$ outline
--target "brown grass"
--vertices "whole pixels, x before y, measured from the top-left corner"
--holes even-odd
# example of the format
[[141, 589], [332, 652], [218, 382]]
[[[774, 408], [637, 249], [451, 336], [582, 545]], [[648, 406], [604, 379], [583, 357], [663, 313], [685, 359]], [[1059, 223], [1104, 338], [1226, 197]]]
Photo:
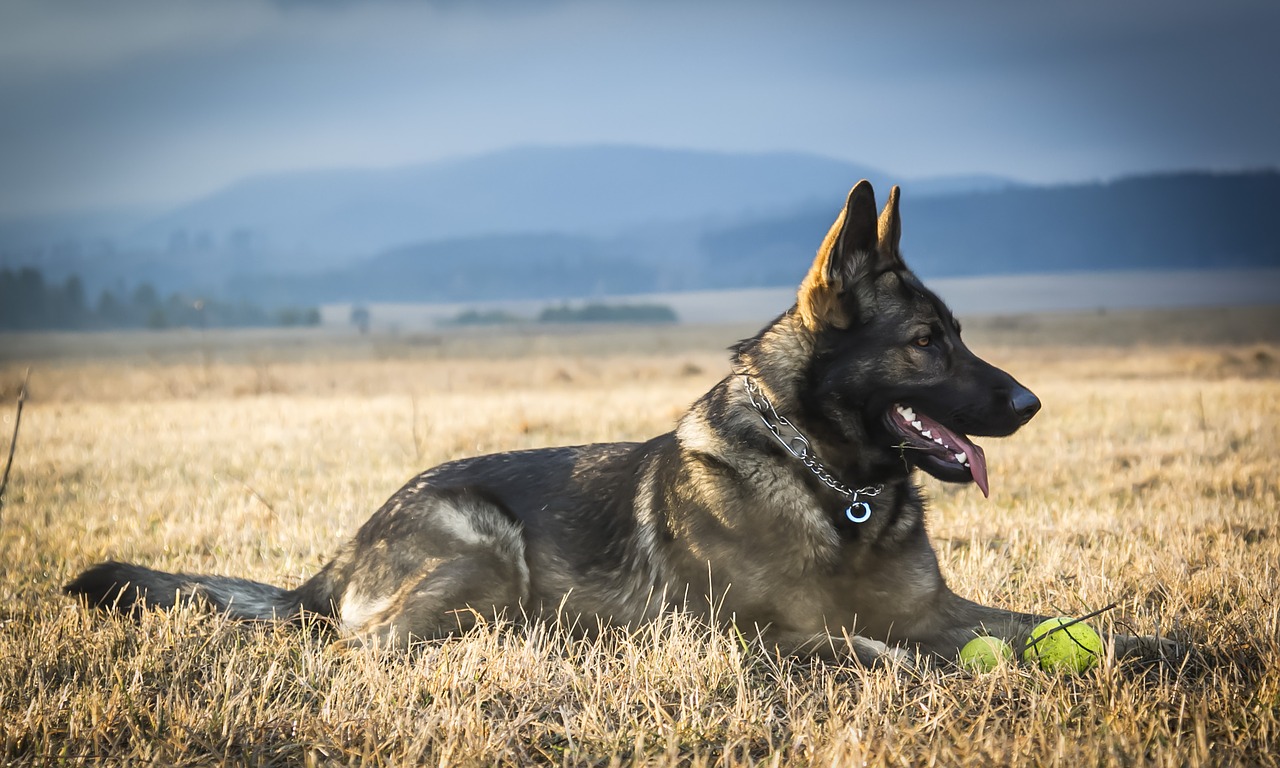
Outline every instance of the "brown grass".
[[[406, 655], [344, 650], [289, 628], [239, 625], [199, 613], [150, 614], [137, 623], [88, 612], [58, 592], [77, 569], [109, 555], [162, 568], [225, 573], [293, 585], [315, 570], [400, 483], [427, 465], [472, 453], [561, 443], [644, 438], [668, 429], [685, 406], [728, 370], [723, 348], [734, 335], [674, 333], [660, 349], [645, 330], [536, 342], [473, 338], [458, 355], [389, 341], [383, 351], [320, 359], [323, 344], [301, 353], [210, 354], [37, 358], [0, 537], [0, 757], [11, 763], [98, 761], [423, 764], [822, 765], [1276, 765], [1280, 742], [1280, 471], [1280, 348], [1227, 327], [1220, 336], [1251, 341], [1237, 346], [1135, 344], [1135, 337], [1056, 338], [1035, 329], [975, 328], [975, 346], [1038, 392], [1046, 409], [1023, 434], [987, 443], [993, 498], [932, 482], [931, 528], [946, 575], [958, 592], [985, 602], [1072, 615], [1120, 601], [1104, 622], [1143, 633], [1172, 632], [1196, 647], [1182, 666], [1107, 663], [1085, 676], [1063, 678], [1019, 666], [977, 676], [946, 668], [859, 669], [784, 658], [677, 617], [637, 632], [576, 641], [552, 626], [493, 627]], [[0, 390], [21, 379], [23, 360], [0, 366]], [[0, 427], [6, 450], [12, 426], [12, 395], [6, 395]], [[608, 351], [633, 341], [639, 356]]]

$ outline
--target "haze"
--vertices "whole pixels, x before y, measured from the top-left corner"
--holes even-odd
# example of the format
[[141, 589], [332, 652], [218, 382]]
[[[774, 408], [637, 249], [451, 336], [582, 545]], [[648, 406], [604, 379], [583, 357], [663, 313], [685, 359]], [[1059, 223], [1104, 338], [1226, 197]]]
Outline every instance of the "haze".
[[523, 145], [627, 144], [732, 151], [801, 151], [874, 166], [905, 178], [988, 173], [1042, 184], [1174, 169], [1235, 169], [1280, 166], [1280, 103], [1269, 80], [1280, 70], [1280, 3], [1237, 0], [1040, 3], [911, 1], [894, 3], [616, 2], [299, 2], [168, 0], [0, 0], [0, 217], [95, 208], [165, 208], [200, 197], [246, 177], [285, 170], [405, 165]]

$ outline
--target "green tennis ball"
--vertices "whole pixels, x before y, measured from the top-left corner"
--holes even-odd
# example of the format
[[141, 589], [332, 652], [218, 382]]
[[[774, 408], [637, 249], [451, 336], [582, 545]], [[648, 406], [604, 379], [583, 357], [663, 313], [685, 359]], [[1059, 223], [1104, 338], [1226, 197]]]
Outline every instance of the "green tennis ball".
[[1076, 622], [1070, 617], [1059, 617], [1042, 622], [1032, 630], [1028, 644], [1023, 653], [1023, 661], [1039, 665], [1044, 671], [1083, 673], [1094, 666], [1102, 652], [1102, 641], [1096, 631], [1083, 622]]
[[1012, 647], [1000, 638], [988, 636], [978, 636], [969, 641], [960, 651], [959, 660], [962, 667], [973, 672], [989, 672], [1015, 657]]

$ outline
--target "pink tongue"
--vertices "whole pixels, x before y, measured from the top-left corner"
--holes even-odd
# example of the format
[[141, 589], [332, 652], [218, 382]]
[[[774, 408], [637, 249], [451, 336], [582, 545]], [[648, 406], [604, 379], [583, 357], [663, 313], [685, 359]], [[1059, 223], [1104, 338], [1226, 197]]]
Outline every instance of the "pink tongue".
[[969, 458], [969, 466], [974, 481], [983, 493], [985, 497], [989, 497], [989, 491], [987, 469], [983, 450], [980, 446], [970, 443], [967, 453]]
[[968, 465], [973, 480], [983, 493], [985, 497], [989, 497], [989, 489], [987, 469], [983, 449], [962, 436], [951, 431], [924, 415], [917, 413], [917, 418], [928, 430], [932, 434], [938, 437], [942, 437], [949, 450], [953, 448], [964, 451], [968, 458]]

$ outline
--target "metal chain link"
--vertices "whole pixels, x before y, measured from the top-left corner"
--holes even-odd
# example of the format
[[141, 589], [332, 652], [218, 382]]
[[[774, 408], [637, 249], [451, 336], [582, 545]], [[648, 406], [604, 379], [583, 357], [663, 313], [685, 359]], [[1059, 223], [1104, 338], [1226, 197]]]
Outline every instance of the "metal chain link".
[[[790, 454], [799, 460], [823, 484], [849, 499], [853, 503], [857, 503], [860, 496], [875, 498], [885, 489], [883, 484], [853, 490], [836, 479], [826, 467], [813, 455], [810, 442], [788, 419], [777, 411], [758, 384], [750, 375], [741, 374], [749, 400], [764, 424]], [[789, 431], [789, 436], [784, 436], [783, 430]]]

